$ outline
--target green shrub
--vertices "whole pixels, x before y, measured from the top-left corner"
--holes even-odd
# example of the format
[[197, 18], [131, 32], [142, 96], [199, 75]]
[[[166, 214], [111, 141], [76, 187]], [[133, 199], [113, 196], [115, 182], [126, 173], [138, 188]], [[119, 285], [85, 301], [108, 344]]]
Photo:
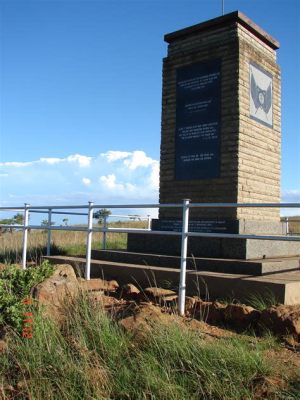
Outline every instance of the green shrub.
[[[20, 331], [23, 324], [23, 317], [24, 307], [23, 302], [25, 298], [29, 296], [31, 288], [35, 285], [51, 275], [53, 271], [53, 267], [47, 262], [45, 262], [38, 267], [30, 267], [25, 270], [20, 269], [20, 267], [14, 265], [8, 266], [0, 272], [0, 327], [4, 325], [8, 325]], [[26, 311], [29, 311], [28, 306], [26, 306]]]

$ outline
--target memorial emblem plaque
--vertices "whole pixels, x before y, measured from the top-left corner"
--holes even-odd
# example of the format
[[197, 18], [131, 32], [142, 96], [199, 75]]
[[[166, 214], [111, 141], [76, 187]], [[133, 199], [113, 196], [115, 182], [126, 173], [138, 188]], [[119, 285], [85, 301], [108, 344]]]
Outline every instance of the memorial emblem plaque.
[[271, 74], [266, 71], [258, 65], [254, 63], [250, 63], [249, 67], [250, 97], [250, 117], [255, 120], [263, 124], [272, 128], [273, 126], [273, 78]]
[[221, 100], [221, 60], [213, 60], [205, 63], [198, 63], [177, 69], [176, 86], [176, 127], [175, 162], [175, 172], [176, 180], [186, 180], [212, 178], [217, 178], [220, 174], [220, 122]]

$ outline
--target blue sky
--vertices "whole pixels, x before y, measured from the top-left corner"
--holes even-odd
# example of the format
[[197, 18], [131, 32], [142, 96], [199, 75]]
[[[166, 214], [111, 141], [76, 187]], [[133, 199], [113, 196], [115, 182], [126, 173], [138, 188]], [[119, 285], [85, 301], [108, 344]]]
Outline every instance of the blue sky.
[[[219, 16], [221, 12], [221, 0], [44, 0], [0, 0], [1, 23], [0, 34], [1, 55], [0, 86], [0, 185], [1, 205], [20, 205], [27, 201], [33, 205], [54, 204], [78, 204], [93, 200], [98, 203], [154, 202], [158, 200], [158, 183], [161, 109], [162, 62], [167, 46], [163, 39], [164, 34]], [[300, 125], [299, 121], [300, 103], [300, 26], [299, 22], [300, 4], [299, 0], [225, 0], [225, 13], [239, 9], [279, 41], [278, 61], [282, 69], [282, 201], [300, 201]]]

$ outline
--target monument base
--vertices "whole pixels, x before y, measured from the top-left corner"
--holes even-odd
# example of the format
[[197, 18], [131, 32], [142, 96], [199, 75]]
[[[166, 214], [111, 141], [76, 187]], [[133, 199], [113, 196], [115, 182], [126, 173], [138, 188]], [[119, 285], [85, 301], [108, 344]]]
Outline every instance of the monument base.
[[[236, 238], [220, 238], [190, 237], [188, 244], [188, 256], [220, 258], [228, 259], [242, 259], [246, 260], [295, 256], [300, 256], [300, 250], [299, 243], [280, 240], [265, 240]], [[130, 252], [147, 253], [169, 255], [180, 256], [181, 250], [181, 237], [174, 236], [147, 234], [141, 234], [129, 233], [128, 236], [127, 250]]]

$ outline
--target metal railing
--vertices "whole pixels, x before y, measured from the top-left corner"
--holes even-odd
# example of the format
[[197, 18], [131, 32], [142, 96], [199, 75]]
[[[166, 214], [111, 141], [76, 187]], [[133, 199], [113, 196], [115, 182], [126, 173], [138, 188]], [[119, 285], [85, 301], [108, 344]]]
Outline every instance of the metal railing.
[[[106, 248], [106, 235], [108, 232], [119, 233], [139, 233], [157, 235], [166, 235], [181, 236], [181, 251], [180, 272], [179, 295], [179, 302], [178, 306], [180, 315], [184, 315], [185, 306], [186, 284], [186, 273], [188, 238], [191, 237], [243, 238], [247, 239], [268, 240], [293, 241], [300, 242], [300, 236], [264, 235], [222, 233], [194, 232], [189, 232], [189, 210], [192, 208], [300, 208], [300, 203], [190, 203], [189, 199], [184, 199], [183, 203], [153, 204], [102, 205], [98, 205], [91, 202], [86, 205], [58, 206], [31, 206], [27, 203], [22, 207], [0, 207], [0, 211], [23, 211], [23, 225], [17, 225], [0, 224], [0, 228], [23, 229], [23, 235], [22, 267], [26, 270], [28, 230], [48, 230], [47, 255], [50, 255], [51, 243], [51, 233], [53, 230], [74, 231], [87, 232], [86, 243], [86, 254], [85, 279], [90, 280], [92, 238], [94, 232], [103, 232], [103, 248]], [[152, 209], [166, 208], [182, 208], [182, 228], [181, 232], [173, 231], [167, 231], [151, 230], [151, 216], [143, 217], [135, 215], [111, 215], [103, 216], [104, 222], [102, 227], [93, 227], [93, 220], [94, 210], [99, 209]], [[114, 217], [147, 219], [148, 223], [147, 228], [117, 228], [109, 227], [107, 223], [107, 217]], [[79, 216], [87, 216], [88, 222], [87, 227], [83, 226], [52, 226], [52, 214], [76, 215]], [[48, 213], [48, 224], [45, 226], [33, 225], [29, 225], [29, 213]], [[84, 212], [57, 211], [60, 210], [88, 210]]]

